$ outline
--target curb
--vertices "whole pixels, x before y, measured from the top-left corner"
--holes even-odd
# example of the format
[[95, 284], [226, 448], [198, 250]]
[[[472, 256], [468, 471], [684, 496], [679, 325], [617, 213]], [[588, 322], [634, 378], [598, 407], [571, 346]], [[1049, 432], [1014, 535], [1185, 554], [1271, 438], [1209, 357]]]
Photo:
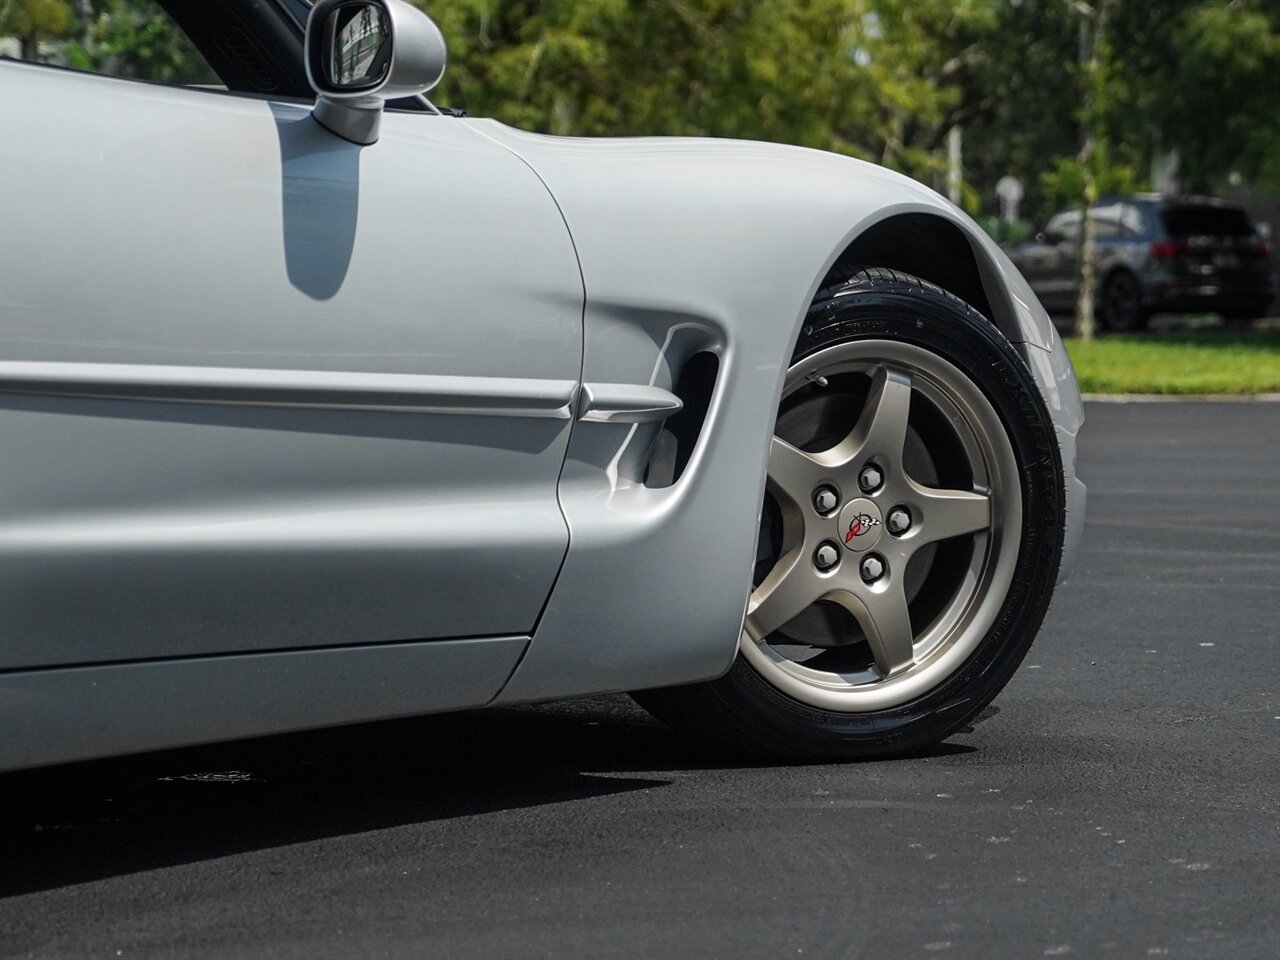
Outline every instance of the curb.
[[1239, 403], [1280, 402], [1280, 393], [1244, 394], [1235, 395], [1229, 394], [1123, 394], [1085, 393], [1082, 398], [1088, 402], [1111, 403], [1147, 403], [1206, 402], [1215, 403], [1234, 402]]

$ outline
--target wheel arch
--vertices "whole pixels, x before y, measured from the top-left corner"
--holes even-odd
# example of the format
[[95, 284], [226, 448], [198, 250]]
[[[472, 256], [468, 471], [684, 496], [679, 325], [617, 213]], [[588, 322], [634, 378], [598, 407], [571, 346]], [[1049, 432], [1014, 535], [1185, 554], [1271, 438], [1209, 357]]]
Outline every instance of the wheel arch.
[[989, 320], [1013, 342], [1024, 339], [1006, 289], [999, 277], [998, 267], [964, 228], [946, 217], [931, 212], [897, 212], [875, 221], [858, 232], [841, 251], [819, 286], [819, 291], [842, 281], [863, 267], [883, 267], [914, 275], [937, 285], [965, 301]]
[[1096, 288], [1096, 299], [1100, 300], [1107, 284], [1112, 281], [1115, 276], [1122, 274], [1129, 274], [1137, 284], [1140, 294], [1142, 293], [1142, 284], [1141, 279], [1131, 265], [1123, 260], [1119, 260], [1106, 266], [1100, 273]]

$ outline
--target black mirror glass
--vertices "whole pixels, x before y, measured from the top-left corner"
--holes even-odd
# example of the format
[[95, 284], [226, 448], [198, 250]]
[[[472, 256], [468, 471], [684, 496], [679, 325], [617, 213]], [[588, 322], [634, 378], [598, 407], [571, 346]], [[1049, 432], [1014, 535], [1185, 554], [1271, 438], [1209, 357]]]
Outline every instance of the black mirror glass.
[[327, 34], [331, 39], [329, 61], [326, 65], [329, 83], [335, 88], [353, 90], [374, 86], [384, 79], [390, 67], [391, 33], [383, 8], [378, 4], [356, 2], [342, 5], [330, 15]]

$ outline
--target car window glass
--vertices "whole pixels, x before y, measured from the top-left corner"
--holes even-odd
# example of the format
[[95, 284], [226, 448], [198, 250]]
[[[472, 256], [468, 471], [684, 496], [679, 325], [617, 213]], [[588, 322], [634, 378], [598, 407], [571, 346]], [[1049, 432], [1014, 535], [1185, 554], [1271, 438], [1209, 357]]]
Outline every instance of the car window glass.
[[1044, 232], [1051, 242], [1061, 242], [1074, 239], [1079, 233], [1080, 216], [1078, 212], [1072, 211], [1058, 214], [1049, 220]]
[[1125, 204], [1120, 206], [1120, 224], [1125, 233], [1137, 235], [1144, 233], [1144, 221], [1140, 210], [1132, 205]]
[[1090, 218], [1093, 223], [1096, 237], [1101, 238], [1113, 238], [1122, 234], [1120, 222], [1120, 207], [1117, 203], [1104, 207], [1096, 208], [1091, 214]]
[[1165, 228], [1171, 236], [1180, 237], [1204, 236], [1221, 237], [1247, 237], [1253, 233], [1252, 226], [1244, 210], [1239, 208], [1214, 206], [1206, 204], [1189, 204], [1181, 206], [1169, 206], [1162, 212]]
[[69, 0], [49, 0], [43, 3], [0, 3], [0, 55], [27, 61], [66, 67], [106, 75], [178, 85], [221, 86], [221, 81], [186, 35], [154, 0], [108, 0], [92, 3], [74, 3]]

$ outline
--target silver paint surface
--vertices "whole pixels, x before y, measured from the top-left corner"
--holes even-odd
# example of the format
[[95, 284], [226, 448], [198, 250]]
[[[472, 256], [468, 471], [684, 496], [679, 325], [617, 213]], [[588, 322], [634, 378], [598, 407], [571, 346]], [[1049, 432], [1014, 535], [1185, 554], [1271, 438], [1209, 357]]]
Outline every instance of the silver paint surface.
[[0, 715], [6, 723], [0, 741], [0, 771], [145, 750], [346, 723], [364, 722], [429, 712], [482, 706], [493, 698], [527, 645], [527, 638], [515, 637], [264, 653], [0, 674]]
[[554, 493], [571, 427], [572, 399], [580, 379], [582, 282], [569, 234], [551, 196], [525, 164], [489, 140], [444, 117], [388, 113], [377, 146], [363, 149], [334, 137], [299, 107], [2, 62], [0, 112], [3, 117], [0, 252], [0, 377], [19, 392], [0, 396], [0, 668], [443, 637], [529, 634], [543, 607], [569, 539]]

